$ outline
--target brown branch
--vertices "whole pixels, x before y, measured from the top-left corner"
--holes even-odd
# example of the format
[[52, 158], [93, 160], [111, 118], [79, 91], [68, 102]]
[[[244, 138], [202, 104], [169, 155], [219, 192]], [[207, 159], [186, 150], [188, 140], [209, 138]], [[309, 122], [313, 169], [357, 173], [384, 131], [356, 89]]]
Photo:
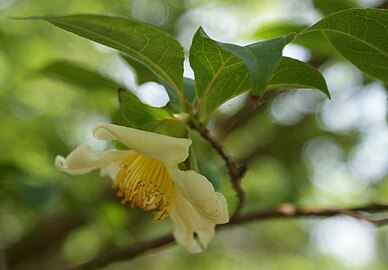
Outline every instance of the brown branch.
[[130, 245], [126, 247], [109, 249], [102, 252], [94, 259], [90, 261], [80, 265], [66, 269], [69, 270], [92, 270], [97, 269], [115, 262], [121, 261], [128, 260], [137, 256], [149, 250], [164, 246], [174, 241], [173, 235], [169, 234], [159, 238], [153, 239], [148, 241], [140, 242]]
[[[353, 208], [330, 208], [326, 209], [318, 208], [307, 208], [297, 207], [291, 204], [283, 204], [278, 207], [273, 209], [268, 209], [256, 211], [239, 216], [229, 222], [229, 223], [217, 226], [217, 229], [224, 229], [233, 225], [242, 224], [255, 221], [261, 221], [270, 219], [283, 218], [316, 217], [329, 217], [339, 215], [343, 215], [350, 216], [354, 218], [367, 221], [379, 226], [388, 224], [388, 218], [377, 219], [372, 217], [369, 213], [388, 211], [388, 205], [378, 204], [373, 204], [361, 207]], [[115, 262], [128, 260], [140, 255], [147, 251], [164, 246], [174, 241], [172, 234], [168, 234], [159, 238], [133, 244], [126, 247], [112, 249], [112, 248], [100, 253], [100, 255], [94, 259], [86, 263], [67, 269], [68, 270], [84, 270], [97, 269]]]
[[241, 178], [245, 171], [246, 167], [239, 168], [231, 159], [225, 151], [221, 144], [218, 143], [216, 139], [212, 137], [209, 131], [205, 128], [200, 128], [196, 126], [192, 126], [193, 129], [197, 130], [204, 139], [207, 140], [218, 153], [224, 161], [229, 172], [231, 178], [232, 186], [236, 193], [239, 201], [234, 213], [231, 218], [231, 221], [238, 217], [241, 211], [243, 205], [245, 201], [245, 194], [242, 188], [241, 183]]
[[283, 204], [278, 207], [274, 209], [269, 209], [257, 211], [249, 213], [237, 218], [231, 223], [236, 224], [240, 224], [258, 220], [281, 218], [311, 217], [328, 217], [338, 215], [343, 215], [350, 216], [357, 219], [367, 221], [372, 223], [378, 226], [387, 224], [387, 219], [375, 219], [371, 217], [370, 213], [384, 211], [388, 211], [388, 205], [378, 204], [372, 204], [367, 206], [354, 208], [331, 208], [327, 209], [317, 208], [300, 208], [295, 206], [291, 204]]

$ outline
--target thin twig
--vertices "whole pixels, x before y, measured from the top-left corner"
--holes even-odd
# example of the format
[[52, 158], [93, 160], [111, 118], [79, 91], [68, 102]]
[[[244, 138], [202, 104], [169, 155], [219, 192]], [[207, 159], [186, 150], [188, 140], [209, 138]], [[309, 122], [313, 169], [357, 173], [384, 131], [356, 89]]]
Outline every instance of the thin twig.
[[[261, 221], [270, 219], [283, 218], [316, 217], [327, 217], [339, 215], [346, 215], [358, 219], [367, 221], [379, 226], [388, 224], [388, 218], [374, 219], [369, 213], [388, 211], [388, 205], [380, 204], [373, 204], [361, 207], [353, 208], [307, 208], [297, 207], [291, 204], [283, 204], [276, 208], [260, 210], [245, 214], [237, 217], [229, 223], [223, 225], [217, 226], [217, 229], [224, 229], [233, 225], [246, 223], [256, 221]], [[161, 247], [173, 242], [173, 236], [170, 234], [159, 238], [133, 244], [129, 246], [121, 248], [110, 249], [101, 253], [98, 257], [86, 263], [67, 269], [70, 270], [82, 270], [97, 269], [115, 262], [128, 260], [138, 256], [149, 250]]]
[[212, 137], [209, 131], [205, 128], [200, 128], [196, 126], [191, 126], [198, 131], [203, 138], [209, 142], [212, 146], [219, 154], [224, 161], [229, 172], [231, 178], [232, 186], [236, 193], [239, 201], [234, 213], [231, 218], [231, 221], [238, 217], [241, 211], [243, 205], [245, 201], [245, 194], [243, 189], [241, 185], [241, 178], [245, 171], [245, 167], [241, 168], [237, 167], [237, 166], [227, 154], [222, 146], [216, 139]]

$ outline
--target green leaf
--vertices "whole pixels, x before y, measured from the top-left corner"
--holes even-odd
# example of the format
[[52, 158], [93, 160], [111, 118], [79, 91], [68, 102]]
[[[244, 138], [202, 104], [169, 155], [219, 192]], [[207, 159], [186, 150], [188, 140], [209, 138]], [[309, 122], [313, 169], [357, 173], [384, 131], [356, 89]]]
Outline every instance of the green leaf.
[[[193, 80], [185, 77], [183, 79], [183, 94], [186, 102], [192, 106], [194, 105], [197, 99], [195, 92], [195, 84]], [[172, 113], [179, 113], [181, 112], [180, 107], [179, 98], [170, 86], [161, 82], [169, 96], [170, 100], [167, 105], [169, 109], [170, 109]]]
[[[159, 83], [163, 85], [169, 97], [169, 101], [167, 105], [167, 109], [174, 113], [180, 112], [181, 107], [179, 98], [173, 88], [162, 80], [159, 80], [158, 77], [145, 66], [138, 62], [123, 54], [121, 55], [128, 64], [134, 69], [137, 76], [138, 84], [142, 84], [151, 81]], [[192, 88], [194, 93], [190, 95], [189, 91], [192, 89], [186, 90], [191, 87], [191, 83], [187, 81], [189, 78], [183, 78], [183, 95], [185, 99], [190, 98], [189, 103], [194, 102], [191, 100], [195, 99], [194, 82]]]
[[223, 49], [214, 41], [208, 37], [201, 27], [194, 36], [190, 51], [190, 64], [193, 69], [195, 77], [195, 88], [198, 98], [198, 112], [200, 120], [206, 122], [214, 111], [224, 102], [237, 95], [251, 89], [251, 81], [247, 69], [242, 61], [235, 55]]
[[[294, 43], [302, 46], [310, 50], [314, 55], [327, 58], [332, 56], [335, 51], [332, 47], [329, 41], [324, 37], [323, 33], [319, 32], [310, 32], [310, 33], [302, 35], [304, 36], [297, 35], [295, 40], [291, 41]], [[277, 36], [284, 35], [288, 33], [293, 32], [299, 33], [300, 32], [308, 27], [308, 25], [303, 24], [293, 21], [276, 21], [269, 24], [263, 25], [253, 34], [253, 37], [260, 38], [268, 39], [273, 38]]]
[[293, 42], [294, 43], [302, 46], [310, 50], [314, 56], [324, 59], [332, 58], [336, 53], [336, 51], [331, 44], [325, 37], [324, 33], [323, 33], [319, 31], [314, 31], [316, 32], [309, 32], [302, 35], [298, 35], [296, 38]]
[[268, 85], [268, 88], [303, 88], [316, 89], [320, 90], [324, 93], [330, 98], [330, 94], [329, 92], [324, 78], [320, 72], [312, 66], [304, 62], [294, 59], [286, 57], [282, 57]]
[[187, 138], [188, 134], [188, 128], [186, 124], [186, 123], [177, 119], [166, 119], [161, 121], [160, 121], [153, 131], [157, 133], [162, 134], [173, 137], [180, 138]]
[[190, 103], [188, 104], [194, 105], [197, 100], [197, 97], [195, 91], [195, 81], [189, 78], [184, 77], [183, 80], [183, 90], [185, 99]]
[[144, 64], [162, 80], [164, 81], [176, 91], [178, 96], [182, 97], [182, 83], [184, 54], [183, 49], [177, 40], [161, 30], [153, 26], [122, 17], [115, 17], [100, 15], [95, 15], [83, 14], [85, 15], [56, 16], [48, 16], [40, 18], [68, 31], [113, 48], [125, 53], [137, 61]]
[[[153, 73], [145, 66], [132, 59], [125, 55], [121, 55], [124, 59], [135, 71], [137, 75], [138, 83], [142, 84], [150, 81], [159, 82], [157, 76]], [[192, 106], [196, 102], [195, 85], [194, 80], [189, 78], [183, 77], [183, 93], [185, 100], [189, 102]], [[164, 84], [170, 99], [169, 105], [173, 110], [175, 112], [179, 112], [180, 107], [179, 106], [179, 101], [177, 96], [171, 87], [170, 87], [162, 82], [160, 83]]]
[[296, 34], [293, 33], [272, 39], [259, 42], [242, 47], [232, 44], [218, 43], [219, 46], [225, 50], [230, 52], [239, 57], [245, 64], [250, 74], [252, 81], [252, 86], [251, 93], [254, 95], [259, 95], [263, 93], [273, 72], [278, 64], [282, 55], [282, 51], [285, 45], [292, 41]]
[[59, 60], [51, 63], [39, 71], [41, 73], [47, 76], [80, 86], [87, 89], [92, 88], [92, 89], [103, 88], [114, 89], [115, 91], [119, 88], [119, 84], [112, 80], [102, 75], [97, 72], [92, 70], [77, 63], [72, 62], [63, 60]]
[[137, 78], [137, 83], [139, 84], [143, 84], [143, 83], [152, 81], [157, 82], [159, 81], [156, 75], [147, 67], [143, 64], [135, 60], [124, 54], [121, 54], [122, 57], [127, 63], [131, 67], [132, 67], [136, 74]]
[[198, 98], [198, 110], [200, 121], [206, 122], [214, 111], [224, 102], [241, 93], [251, 90], [254, 95], [258, 95], [264, 92], [269, 80], [281, 57], [284, 46], [294, 38], [295, 34], [290, 34], [269, 40], [256, 43], [243, 47], [236, 45], [217, 42], [209, 38], [202, 28], [199, 28], [194, 36], [190, 52], [190, 63], [193, 69], [195, 75], [196, 91]]
[[173, 113], [177, 113], [181, 112], [181, 107], [180, 100], [174, 89], [170, 88], [172, 87], [162, 81], [160, 83], [163, 85], [169, 97], [169, 101], [167, 105], [168, 109]]
[[388, 10], [380, 9], [350, 9], [335, 13], [324, 18], [301, 34], [316, 31], [323, 31], [334, 47], [347, 59], [365, 73], [371, 76], [386, 82], [388, 81]]
[[119, 89], [118, 93], [119, 97], [120, 109], [123, 116], [128, 123], [130, 127], [136, 128], [144, 130], [152, 130], [158, 125], [160, 121], [173, 118], [163, 109], [155, 107], [150, 106], [141, 102], [136, 96], [128, 91], [123, 89]]

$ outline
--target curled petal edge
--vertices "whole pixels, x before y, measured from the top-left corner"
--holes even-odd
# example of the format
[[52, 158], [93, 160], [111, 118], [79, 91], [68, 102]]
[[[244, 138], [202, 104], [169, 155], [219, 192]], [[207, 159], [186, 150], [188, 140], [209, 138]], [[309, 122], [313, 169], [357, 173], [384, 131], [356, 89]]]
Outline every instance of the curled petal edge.
[[215, 224], [203, 218], [203, 216], [199, 214], [193, 205], [184, 198], [179, 192], [177, 195], [177, 202], [176, 206], [172, 212], [170, 213], [170, 217], [172, 222], [173, 234], [176, 241], [181, 245], [186, 248], [189, 252], [196, 253], [202, 252], [207, 246], [213, 237], [215, 233]]
[[93, 170], [104, 167], [122, 160], [129, 155], [130, 151], [128, 150], [111, 150], [103, 152], [92, 152], [90, 145], [86, 144], [81, 144], [69, 154], [66, 158], [62, 156], [57, 156], [55, 159], [55, 166], [60, 170], [72, 175], [83, 174], [87, 173]]
[[168, 168], [170, 175], [184, 198], [193, 205], [200, 215], [202, 216], [210, 222], [217, 224], [223, 224], [229, 222], [229, 218], [227, 202], [224, 196], [220, 193], [215, 191], [211, 182], [204, 176], [192, 170], [184, 171], [179, 170], [177, 167]]
[[135, 129], [116, 125], [98, 122], [93, 129], [93, 134], [97, 139], [109, 141], [112, 140], [118, 140], [129, 148], [144, 155], [161, 161], [169, 165], [178, 164], [186, 160], [189, 154], [189, 148], [192, 142], [190, 139], [178, 138], [168, 136], [150, 132]]

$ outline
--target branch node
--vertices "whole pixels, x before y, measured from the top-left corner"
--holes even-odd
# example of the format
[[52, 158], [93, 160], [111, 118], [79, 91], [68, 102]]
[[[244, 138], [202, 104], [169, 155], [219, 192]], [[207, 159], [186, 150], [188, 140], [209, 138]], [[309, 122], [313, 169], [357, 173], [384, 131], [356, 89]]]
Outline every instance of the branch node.
[[283, 204], [278, 208], [280, 212], [287, 216], [292, 216], [296, 214], [297, 210], [294, 205], [293, 205], [289, 203], [284, 203], [286, 204]]

